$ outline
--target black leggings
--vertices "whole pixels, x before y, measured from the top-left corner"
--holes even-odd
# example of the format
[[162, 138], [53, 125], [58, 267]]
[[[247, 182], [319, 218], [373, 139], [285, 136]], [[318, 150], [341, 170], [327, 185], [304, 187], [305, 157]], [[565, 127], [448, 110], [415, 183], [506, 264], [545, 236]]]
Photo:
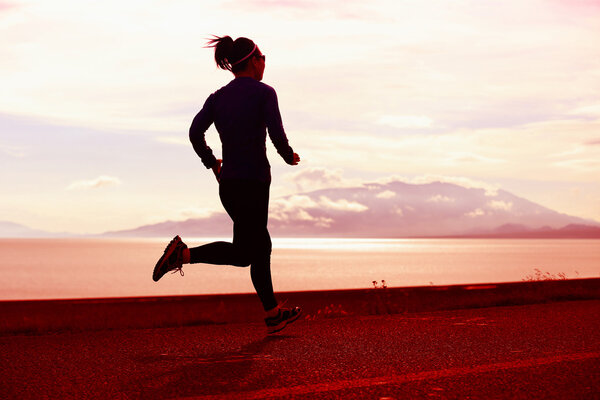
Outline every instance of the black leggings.
[[267, 227], [269, 195], [269, 183], [249, 180], [222, 180], [219, 186], [219, 193], [222, 204], [233, 221], [233, 242], [215, 242], [190, 249], [190, 262], [245, 267], [250, 266], [250, 270], [252, 282], [265, 310], [269, 310], [277, 306], [273, 290], [270, 267], [271, 241]]

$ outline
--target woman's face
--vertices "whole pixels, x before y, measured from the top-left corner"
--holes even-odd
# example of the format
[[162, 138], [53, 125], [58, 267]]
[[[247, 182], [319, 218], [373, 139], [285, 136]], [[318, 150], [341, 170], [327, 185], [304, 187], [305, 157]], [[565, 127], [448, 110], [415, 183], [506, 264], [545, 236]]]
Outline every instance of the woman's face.
[[259, 81], [261, 81], [263, 77], [265, 66], [265, 62], [264, 57], [262, 53], [258, 47], [256, 51], [256, 55], [252, 57], [252, 63], [254, 68], [255, 74], [255, 79]]

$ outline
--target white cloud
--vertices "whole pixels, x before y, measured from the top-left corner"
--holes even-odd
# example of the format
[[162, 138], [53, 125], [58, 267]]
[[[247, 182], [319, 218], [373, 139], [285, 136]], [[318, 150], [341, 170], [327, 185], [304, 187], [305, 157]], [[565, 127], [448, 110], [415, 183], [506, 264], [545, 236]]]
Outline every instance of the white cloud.
[[455, 202], [455, 199], [444, 196], [439, 194], [429, 198], [426, 200], [427, 202], [440, 203], [446, 203]]
[[319, 205], [308, 196], [304, 195], [293, 195], [286, 198], [282, 198], [274, 200], [271, 205], [271, 210], [285, 211], [289, 211], [294, 210], [300, 208], [306, 209], [313, 208], [317, 208]]
[[324, 227], [330, 227], [334, 220], [328, 217], [318, 217], [311, 214], [311, 210], [329, 210], [353, 212], [362, 212], [367, 210], [367, 207], [359, 203], [342, 199], [334, 201], [323, 195], [316, 201], [305, 195], [294, 195], [286, 198], [275, 199], [272, 203], [270, 209], [270, 218], [281, 222], [288, 223], [295, 221], [304, 222], [313, 222], [315, 226]]
[[465, 177], [448, 176], [428, 174], [426, 175], [420, 176], [410, 179], [409, 182], [415, 184], [421, 184], [439, 182], [455, 184], [468, 189], [470, 188], [485, 189], [485, 195], [492, 197], [497, 195], [499, 187], [495, 185]]
[[497, 158], [488, 157], [473, 153], [474, 152], [464, 152], [460, 151], [451, 153], [447, 159], [451, 164], [472, 163], [477, 163], [479, 164], [484, 163], [493, 164], [497, 164], [505, 162], [505, 160]]
[[334, 201], [322, 195], [319, 199], [319, 205], [327, 209], [331, 209], [339, 211], [362, 212], [368, 210], [368, 207], [362, 204], [355, 202], [349, 201], [345, 199], [341, 199]]
[[501, 210], [508, 211], [512, 209], [513, 203], [511, 202], [499, 201], [493, 200], [495, 201], [489, 201], [487, 204], [488, 207], [495, 210]]
[[82, 180], [71, 183], [67, 188], [67, 190], [88, 189], [95, 189], [103, 187], [116, 186], [122, 183], [120, 178], [103, 175], [96, 178], [89, 180]]
[[485, 213], [481, 208], [477, 208], [477, 209], [471, 212], [465, 214], [466, 216], [471, 217], [477, 217], [485, 215]]
[[329, 188], [345, 186], [347, 184], [342, 177], [342, 171], [339, 169], [329, 169], [321, 167], [309, 167], [287, 175], [284, 177], [295, 184], [297, 191], [301, 192], [312, 191], [324, 188]]
[[179, 210], [178, 214], [179, 218], [177, 219], [183, 219], [183, 220], [192, 218], [196, 218], [201, 219], [208, 218], [217, 213], [215, 210], [207, 208], [201, 208], [190, 207]]
[[376, 195], [376, 198], [387, 199], [388, 199], [392, 198], [396, 196], [396, 193], [392, 191], [386, 190]]
[[309, 209], [318, 207], [318, 205], [306, 196], [290, 196], [293, 198], [287, 199], [279, 199], [274, 202], [271, 207], [269, 218], [275, 220], [285, 223], [290, 223], [295, 221], [302, 222], [312, 222], [319, 227], [329, 227], [333, 223], [333, 219], [326, 217], [316, 217], [312, 215], [305, 208]]

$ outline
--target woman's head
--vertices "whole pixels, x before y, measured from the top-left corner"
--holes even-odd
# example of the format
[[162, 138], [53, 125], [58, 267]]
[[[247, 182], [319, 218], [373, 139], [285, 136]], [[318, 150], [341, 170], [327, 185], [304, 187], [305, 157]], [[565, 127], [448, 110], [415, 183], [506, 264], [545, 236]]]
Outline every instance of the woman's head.
[[244, 72], [254, 75], [258, 80], [262, 80], [262, 74], [264, 70], [264, 58], [259, 49], [253, 41], [244, 37], [238, 37], [235, 41], [229, 36], [211, 38], [208, 43], [208, 47], [215, 47], [215, 61], [218, 67], [222, 69], [228, 70], [237, 75]]

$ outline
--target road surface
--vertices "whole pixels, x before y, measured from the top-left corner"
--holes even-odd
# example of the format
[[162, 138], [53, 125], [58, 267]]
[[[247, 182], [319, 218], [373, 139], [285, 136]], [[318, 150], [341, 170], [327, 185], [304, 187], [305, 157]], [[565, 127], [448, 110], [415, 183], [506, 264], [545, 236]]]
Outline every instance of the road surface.
[[259, 398], [336, 399], [491, 398], [600, 399], [600, 301], [590, 300], [507, 307], [497, 307], [395, 315], [351, 317], [298, 321], [277, 335], [267, 336], [262, 323], [213, 325], [156, 329], [140, 329], [0, 337], [0, 397], [6, 399], [74, 398], [157, 399], [244, 399]]

